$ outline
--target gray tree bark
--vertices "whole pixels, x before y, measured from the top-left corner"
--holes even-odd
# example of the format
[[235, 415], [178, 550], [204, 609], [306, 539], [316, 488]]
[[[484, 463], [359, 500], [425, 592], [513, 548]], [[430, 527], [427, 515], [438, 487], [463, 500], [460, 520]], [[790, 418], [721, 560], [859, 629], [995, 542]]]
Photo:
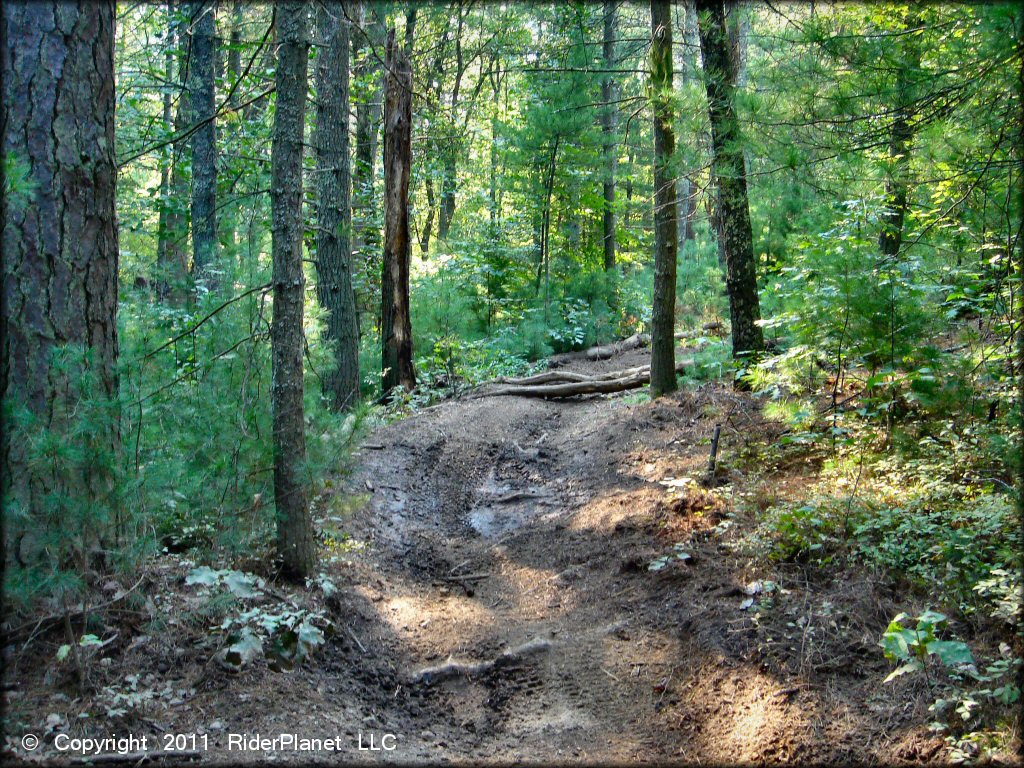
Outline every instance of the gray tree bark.
[[401, 386], [409, 392], [416, 386], [412, 361], [412, 336], [409, 297], [410, 246], [408, 197], [411, 166], [411, 117], [412, 73], [408, 58], [395, 39], [395, 30], [390, 29], [387, 38], [384, 129], [385, 201], [385, 234], [382, 275], [382, 392], [386, 398], [395, 387]]
[[[173, 265], [170, 259], [170, 241], [168, 223], [172, 201], [170, 184], [174, 153], [172, 145], [161, 150], [160, 184], [160, 201], [157, 238], [157, 268], [155, 278], [157, 295], [160, 300], [166, 300], [170, 294], [169, 276], [173, 273]], [[166, 2], [166, 26], [164, 79], [162, 106], [162, 117], [165, 131], [171, 135], [174, 130], [171, 83], [175, 80], [174, 53], [176, 31], [173, 16], [173, 2]]]
[[[6, 406], [28, 410], [40, 427], [59, 440], [65, 435], [87, 454], [110, 457], [108, 467], [99, 459], [83, 459], [84, 469], [61, 466], [62, 462], [29, 462], [28, 441], [11, 434], [16, 424], [6, 421], [2, 430], [2, 485], [5, 501], [15, 501], [30, 517], [26, 530], [47, 524], [46, 511], [62, 499], [88, 499], [91, 520], [114, 519], [110, 475], [119, 446], [117, 301], [118, 239], [115, 209], [116, 164], [114, 150], [114, 3], [11, 2], [3, 4], [0, 46], [4, 75], [0, 130], [6, 175], [3, 202], [3, 289], [0, 300], [3, 333], [0, 348], [0, 393]], [[107, 540], [108, 529], [76, 531], [76, 521], [62, 520], [68, 538], [78, 537], [78, 545], [62, 554], [84, 570], [89, 547]], [[76, 436], [74, 424], [82, 398], [97, 398], [110, 412], [83, 437]], [[31, 547], [28, 552], [10, 539], [6, 553], [24, 561], [54, 560], [59, 554]], [[76, 350], [68, 365], [54, 365], [54, 355], [65, 349]]]
[[673, 95], [673, 72], [671, 6], [670, 0], [651, 0], [652, 45], [650, 57], [652, 94], [654, 110], [654, 200], [655, 266], [651, 342], [651, 395], [656, 397], [675, 391], [677, 387], [674, 356], [675, 348], [674, 334], [676, 283], [677, 235], [676, 223], [677, 213], [675, 179], [672, 164], [675, 146], [671, 100]]
[[350, 39], [349, 22], [343, 18], [343, 5], [325, 4], [318, 7], [317, 24], [319, 53], [316, 74], [317, 111], [313, 144], [316, 150], [317, 190], [317, 229], [316, 246], [317, 292], [319, 302], [326, 312], [326, 340], [334, 355], [334, 361], [323, 380], [324, 393], [334, 410], [346, 410], [355, 406], [359, 398], [358, 323], [351, 277], [351, 164], [349, 152], [349, 65]]
[[[603, 150], [605, 157], [605, 178], [603, 184], [603, 233], [604, 267], [605, 271], [614, 270], [616, 258], [615, 206], [616, 146], [616, 126], [617, 108], [613, 103], [616, 93], [614, 78], [610, 73], [602, 82], [602, 98], [604, 105], [602, 116]], [[616, 0], [604, 0], [603, 13], [603, 56], [605, 68], [611, 71], [615, 66], [615, 16]]]
[[[166, 282], [166, 293], [163, 298], [172, 303], [180, 303], [188, 293], [189, 275], [188, 269], [189, 209], [189, 176], [186, 170], [188, 163], [188, 138], [180, 138], [171, 145], [171, 160], [168, 198], [166, 202], [166, 247], [162, 264], [167, 267], [162, 276]], [[176, 62], [178, 90], [178, 97], [173, 120], [173, 130], [176, 136], [182, 134], [188, 129], [190, 110], [187, 77], [191, 39], [187, 33], [187, 24], [179, 18], [185, 14], [179, 4], [168, 2], [168, 22], [173, 28], [173, 58]]]
[[203, 0], [189, 4], [191, 23], [191, 53], [189, 59], [189, 90], [192, 123], [204, 122], [191, 136], [192, 163], [192, 200], [191, 205], [193, 256], [193, 272], [197, 280], [204, 282], [209, 289], [215, 289], [217, 281], [213, 273], [217, 250], [217, 159], [215, 113], [216, 41], [216, 0]]
[[[233, 0], [232, 7], [226, 70], [228, 88], [236, 83], [242, 72], [241, 52], [242, 42], [241, 36], [244, 19], [244, 0]], [[238, 225], [239, 215], [239, 204], [236, 193], [237, 178], [227, 190], [228, 197], [237, 197], [224, 207], [221, 236], [229, 253], [233, 253], [239, 241]], [[236, 151], [239, 121], [230, 121], [227, 128], [228, 137], [225, 143], [231, 149], [227, 151]], [[236, 107], [239, 101], [239, 89], [236, 89], [231, 99], [230, 107]]]
[[[904, 63], [896, 72], [896, 103], [895, 116], [890, 131], [888, 152], [889, 167], [885, 180], [885, 209], [881, 217], [882, 226], [879, 238], [879, 247], [884, 256], [897, 256], [901, 248], [905, 218], [909, 203], [908, 192], [910, 177], [910, 152], [914, 137], [914, 129], [911, 122], [913, 115], [913, 103], [910, 72], [920, 67], [921, 52], [916, 40], [901, 38], [899, 43]], [[911, 28], [919, 22], [913, 18], [906, 26]]]
[[378, 135], [382, 112], [382, 70], [372, 48], [380, 46], [384, 41], [384, 29], [377, 6], [366, 0], [359, 2], [358, 17], [368, 39], [364, 40], [361, 35], [354, 41], [355, 75], [360, 87], [354, 99], [356, 110], [355, 143], [355, 159], [353, 177], [353, 250], [361, 254], [363, 262], [369, 262], [375, 247], [379, 242], [375, 188]]
[[698, 0], [699, 27], [713, 146], [713, 172], [718, 184], [718, 205], [719, 227], [726, 260], [726, 285], [729, 298], [734, 358], [747, 359], [757, 356], [763, 349], [762, 329], [757, 325], [760, 315], [746, 181], [745, 164], [740, 131], [734, 105], [734, 87], [736, 71], [727, 29], [724, 1], [720, 0]]
[[302, 580], [312, 573], [316, 564], [316, 548], [308, 506], [308, 490], [304, 475], [306, 451], [304, 424], [303, 334], [304, 282], [302, 259], [302, 166], [308, 59], [308, 9], [304, 2], [293, 0], [277, 2], [278, 52], [276, 79], [276, 108], [272, 140], [271, 201], [272, 210], [273, 316], [271, 331], [274, 476], [278, 552], [286, 575]]

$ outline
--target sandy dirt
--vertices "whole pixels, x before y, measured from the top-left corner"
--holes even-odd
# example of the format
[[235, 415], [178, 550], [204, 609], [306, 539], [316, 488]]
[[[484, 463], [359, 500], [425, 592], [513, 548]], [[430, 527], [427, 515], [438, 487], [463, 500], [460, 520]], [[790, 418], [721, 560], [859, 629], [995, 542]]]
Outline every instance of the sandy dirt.
[[[207, 736], [206, 762], [283, 761], [572, 763], [927, 762], [942, 757], [942, 742], [924, 729], [928, 696], [912, 682], [881, 685], [889, 668], [876, 643], [898, 605], [885, 588], [858, 574], [810, 577], [803, 569], [753, 561], [739, 542], [753, 525], [749, 512], [737, 514], [739, 498], [763, 505], [798, 491], [814, 468], [736, 466], [747, 447], [775, 439], [781, 427], [763, 421], [758, 403], [719, 384], [710, 384], [650, 403], [632, 393], [562, 401], [481, 397], [450, 400], [372, 432], [356, 453], [356, 469], [317, 503], [330, 508], [331, 496], [358, 500], [354, 510], [332, 522], [333, 533], [367, 545], [327, 569], [340, 591], [324, 602], [337, 629], [313, 661], [281, 674], [258, 664], [232, 675], [209, 663], [210, 649], [184, 648], [180, 637], [124, 648], [117, 668], [134, 669], [156, 688], [165, 680], [184, 692], [183, 700], [116, 723], [76, 720], [76, 699], [40, 692], [17, 701], [28, 723], [56, 711], [71, 732], [201, 733]], [[341, 738], [336, 753], [239, 753], [226, 750], [228, 733]], [[723, 467], [712, 490], [677, 481], [703, 473], [714, 423], [721, 423]], [[566, 367], [588, 373], [644, 364], [647, 351], [636, 350], [599, 363], [569, 359]], [[648, 565], [678, 544], [689, 557], [652, 572]], [[180, 588], [183, 570], [167, 564], [167, 589]]]

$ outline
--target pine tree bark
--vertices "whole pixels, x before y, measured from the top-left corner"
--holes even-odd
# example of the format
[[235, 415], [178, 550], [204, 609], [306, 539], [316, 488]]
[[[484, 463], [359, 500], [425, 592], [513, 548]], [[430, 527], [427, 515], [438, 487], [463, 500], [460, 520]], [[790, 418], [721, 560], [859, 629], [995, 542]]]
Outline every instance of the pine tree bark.
[[[171, 203], [171, 176], [173, 161], [173, 145], [161, 150], [160, 165], [160, 201], [157, 238], [157, 268], [155, 278], [157, 296], [162, 301], [166, 301], [170, 294], [170, 287], [168, 279], [174, 269], [170, 259], [170, 242], [168, 222]], [[173, 134], [174, 126], [173, 121], [171, 84], [174, 80], [174, 65], [175, 25], [173, 19], [173, 2], [166, 2], [166, 39], [163, 94], [162, 101], [162, 117], [165, 131], [169, 134]]]
[[[616, 258], [615, 206], [615, 182], [617, 159], [615, 130], [616, 126], [617, 109], [613, 103], [616, 90], [613, 76], [609, 73], [602, 82], [602, 99], [604, 106], [602, 117], [603, 148], [605, 163], [605, 178], [603, 184], [603, 235], [604, 269], [609, 272], [614, 269]], [[605, 69], [610, 70], [615, 67], [615, 30], [616, 0], [604, 0], [603, 11], [603, 56]]]
[[[382, 116], [381, 97], [382, 74], [379, 62], [372, 49], [384, 42], [383, 26], [377, 6], [368, 0], [362, 0], [359, 4], [358, 18], [368, 40], [359, 37], [354, 46], [355, 76], [361, 87], [356, 95], [355, 158], [353, 177], [353, 250], [361, 255], [363, 261], [368, 263], [379, 240], [375, 188], [378, 131]], [[367, 269], [369, 275], [373, 270]]]
[[[4, 74], [0, 131], [6, 176], [3, 203], [2, 343], [0, 347], [0, 394], [6, 406], [26, 409], [55, 439], [87, 440], [83, 450], [109, 456], [112, 467], [119, 447], [117, 298], [118, 238], [115, 208], [116, 164], [115, 160], [114, 3], [12, 2], [3, 4], [0, 43]], [[2, 431], [2, 486], [5, 502], [15, 501], [29, 514], [29, 524], [45, 525], [44, 511], [57, 498], [87, 499], [94, 519], [116, 518], [103, 511], [112, 508], [110, 468], [89, 459], [84, 474], [46, 462], [28, 462], [27, 441], [11, 434], [15, 424], [5, 421]], [[107, 402], [110, 416], [91, 426], [89, 436], [77, 438], [74, 423], [82, 396]], [[89, 546], [107, 539], [108, 530], [81, 530], [80, 551], [69, 553], [81, 568]], [[56, 557], [42, 549], [11, 551], [19, 543], [8, 540], [7, 553], [25, 561]], [[84, 350], [85, 355], [74, 354], [68, 367], [53, 365], [53, 355], [63, 349]]]
[[350, 39], [349, 22], [343, 18], [343, 5], [325, 4], [318, 7], [317, 24], [319, 53], [317, 57], [316, 85], [317, 103], [316, 125], [313, 144], [316, 149], [317, 191], [317, 219], [316, 258], [318, 299], [327, 314], [325, 339], [334, 356], [334, 361], [323, 380], [324, 393], [334, 410], [352, 409], [359, 400], [358, 326], [351, 276], [351, 168], [349, 150], [349, 65]]
[[671, 100], [673, 95], [673, 72], [671, 6], [670, 0], [651, 0], [652, 45], [650, 57], [652, 94], [654, 111], [654, 202], [655, 266], [651, 342], [651, 395], [656, 397], [675, 391], [677, 387], [674, 356], [675, 351], [674, 328], [675, 315], [677, 242], [675, 177], [672, 165], [675, 146]]
[[203, 123], [191, 136], [192, 164], [192, 192], [191, 209], [193, 252], [193, 272], [197, 280], [205, 283], [208, 289], [216, 289], [217, 281], [214, 273], [217, 248], [217, 159], [215, 113], [216, 41], [216, 0], [203, 0], [189, 4], [191, 23], [191, 53], [189, 59], [189, 92], [192, 124]]
[[[233, 0], [226, 73], [228, 88], [237, 83], [242, 71], [241, 55], [242, 39], [241, 35], [244, 18], [244, 0]], [[236, 191], [238, 179], [235, 179], [227, 192], [229, 196], [237, 198], [223, 208], [223, 222], [221, 226], [221, 237], [229, 253], [234, 253], [239, 240], [238, 226], [239, 214], [239, 204]], [[228, 137], [225, 143], [229, 147], [228, 152], [237, 152], [237, 141], [240, 123], [236, 121], [230, 121], [227, 128]], [[236, 88], [231, 100], [231, 107], [237, 107], [240, 89]]]
[[304, 475], [306, 449], [304, 427], [303, 331], [304, 283], [302, 256], [302, 165], [307, 84], [308, 45], [307, 5], [299, 0], [277, 2], [278, 52], [276, 79], [276, 109], [273, 129], [271, 183], [273, 286], [273, 317], [271, 331], [274, 476], [278, 552], [286, 575], [301, 580], [312, 573], [316, 563], [315, 539], [308, 509], [308, 491]]
[[[910, 71], [919, 69], [921, 53], [916, 41], [900, 38], [901, 51], [904, 61], [896, 73], [896, 113], [890, 131], [888, 153], [889, 167], [885, 179], [885, 208], [881, 217], [882, 228], [879, 237], [879, 248], [884, 256], [891, 257], [898, 255], [902, 244], [904, 223], [909, 201], [908, 197], [910, 160], [910, 152], [914, 137], [914, 129], [912, 125], [913, 110]], [[913, 28], [920, 22], [912, 16], [906, 24], [906, 28]]]
[[[696, 27], [695, 9], [692, 0], [686, 0], [682, 7], [683, 19], [684, 52], [682, 59], [680, 78], [684, 83], [700, 77], [699, 40]], [[697, 208], [698, 185], [691, 174], [680, 179], [678, 194], [680, 210], [677, 230], [680, 243], [695, 240], [695, 223]]]
[[416, 386], [412, 361], [412, 335], [409, 296], [410, 245], [408, 196], [411, 166], [411, 117], [412, 73], [408, 58], [395, 39], [395, 30], [390, 29], [387, 37], [386, 60], [384, 133], [385, 197], [385, 234], [382, 276], [382, 392], [386, 398], [394, 388], [400, 386], [409, 392]]
[[713, 146], [713, 173], [718, 185], [717, 217], [726, 261], [726, 285], [729, 299], [734, 358], [748, 360], [757, 356], [763, 349], [762, 329], [757, 325], [760, 315], [746, 181], [745, 164], [740, 131], [734, 104], [734, 85], [737, 72], [727, 30], [724, 2], [720, 0], [697, 0], [698, 20]]
[[[189, 178], [186, 172], [188, 148], [188, 138], [178, 138], [171, 146], [171, 160], [168, 198], [166, 202], [166, 246], [163, 263], [167, 267], [162, 276], [166, 283], [166, 300], [177, 305], [188, 293], [189, 276], [188, 271], [189, 205]], [[173, 121], [173, 133], [180, 136], [187, 130], [190, 112], [187, 78], [187, 63], [190, 58], [190, 49], [191, 40], [187, 33], [187, 23], [180, 18], [186, 14], [178, 4], [168, 2], [168, 21], [173, 41], [173, 57], [177, 71], [178, 95]]]

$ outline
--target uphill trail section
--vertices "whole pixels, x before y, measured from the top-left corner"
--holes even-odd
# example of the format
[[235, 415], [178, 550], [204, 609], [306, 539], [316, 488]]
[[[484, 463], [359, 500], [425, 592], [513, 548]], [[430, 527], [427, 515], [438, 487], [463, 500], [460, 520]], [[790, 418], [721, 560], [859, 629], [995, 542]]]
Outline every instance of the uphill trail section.
[[[41, 748], [23, 760], [66, 765], [82, 757], [54, 751], [57, 736], [147, 735], [154, 745], [181, 733], [201, 764], [294, 763], [626, 764], [787, 762], [913, 764], [941, 758], [943, 741], [925, 730], [931, 698], [922, 681], [909, 675], [883, 686], [890, 668], [876, 644], [903, 596], [867, 573], [768, 562], [757, 555], [758, 512], [805, 497], [820, 468], [804, 454], [771, 452], [785, 427], [762, 418], [760, 401], [716, 383], [704, 383], [650, 403], [643, 391], [557, 400], [514, 397], [466, 397], [445, 401], [365, 434], [348, 474], [334, 478], [312, 507], [324, 545], [320, 586], [275, 584], [271, 553], [255, 552], [234, 566], [267, 579], [259, 596], [236, 600], [223, 588], [202, 588], [191, 553], [158, 556], [105, 621], [120, 619], [116, 626], [98, 626], [104, 658], [89, 667], [86, 692], [76, 692], [68, 665], [53, 663], [59, 633], [9, 657], [20, 689], [7, 691], [8, 724], [43, 736]], [[238, 670], [217, 663], [240, 611], [259, 618], [302, 609], [330, 619], [315, 655], [284, 670], [269, 661], [270, 642]], [[337, 740], [326, 752], [276, 748], [239, 752], [230, 745], [236, 735]], [[648, 352], [635, 348], [601, 361], [572, 357], [564, 367], [589, 376], [642, 366]], [[703, 477], [715, 424], [721, 425], [719, 473], [705, 487]]]
[[[466, 398], [447, 401], [373, 432], [357, 453], [358, 469], [338, 493], [363, 494], [366, 503], [342, 523], [343, 532], [367, 545], [342, 571], [346, 587], [335, 612], [347, 629], [325, 654], [324, 664], [349, 680], [329, 698], [346, 702], [346, 713], [320, 712], [361, 729], [398, 734], [393, 752], [361, 755], [372, 760], [564, 763], [810, 761], [919, 762], [935, 758], [942, 743], [921, 728], [922, 714], [880, 683], [888, 668], [875, 644], [895, 606], [868, 581], [847, 577], [813, 584], [798, 569], [788, 572], [753, 560], [743, 540], [754, 524], [744, 498], [781, 498], [807, 480], [805, 466], [779, 473], [723, 467], [710, 489], [694, 481], [705, 471], [713, 425], [722, 423], [722, 455], [735, 457], [751, 446], [776, 439], [782, 427], [763, 420], [757, 401], [714, 383], [651, 402], [634, 394], [552, 401], [511, 397]], [[647, 362], [645, 349], [600, 362], [577, 359], [569, 367], [589, 375]]]

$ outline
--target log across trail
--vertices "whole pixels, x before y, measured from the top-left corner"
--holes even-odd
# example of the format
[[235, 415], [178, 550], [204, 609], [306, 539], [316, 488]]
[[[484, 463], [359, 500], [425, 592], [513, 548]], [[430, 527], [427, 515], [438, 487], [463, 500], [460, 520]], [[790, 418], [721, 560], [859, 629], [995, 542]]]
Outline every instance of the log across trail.
[[[571, 371], [550, 371], [524, 378], [500, 378], [481, 385], [473, 397], [508, 396], [551, 398], [561, 398], [592, 394], [608, 394], [638, 388], [650, 382], [650, 365], [637, 367], [595, 375], [589, 375]], [[674, 368], [679, 375], [693, 363], [690, 359], [679, 361]]]

